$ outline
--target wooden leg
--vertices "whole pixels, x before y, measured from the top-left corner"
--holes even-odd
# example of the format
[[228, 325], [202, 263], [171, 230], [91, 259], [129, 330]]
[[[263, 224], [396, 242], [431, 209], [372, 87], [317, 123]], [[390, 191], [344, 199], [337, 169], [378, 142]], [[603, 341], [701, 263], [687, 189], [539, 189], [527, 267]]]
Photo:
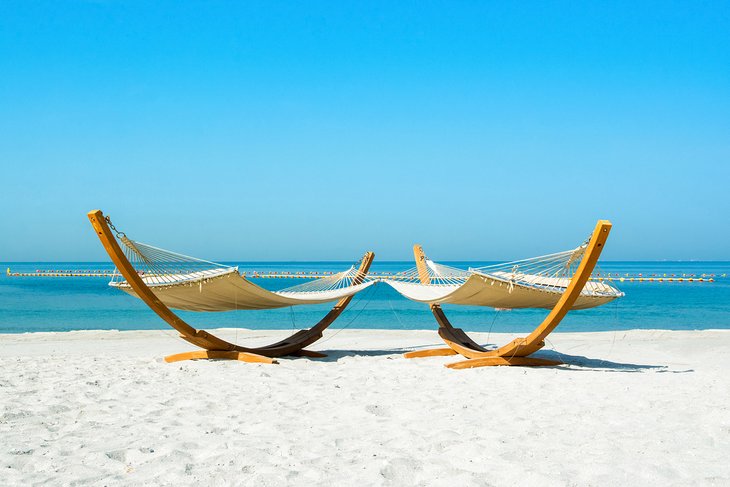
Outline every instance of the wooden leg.
[[171, 355], [164, 358], [165, 361], [169, 363], [187, 360], [210, 359], [214, 359], [235, 360], [245, 362], [257, 363], [276, 364], [278, 362], [272, 358], [256, 354], [245, 352], [200, 350]]
[[405, 353], [404, 356], [406, 358], [418, 358], [438, 356], [450, 356], [458, 354], [453, 349], [449, 348], [435, 348], [433, 349], [429, 349], [413, 351]]
[[525, 366], [529, 367], [540, 366], [554, 366], [561, 365], [562, 362], [555, 360], [544, 359], [529, 357], [514, 357], [510, 358], [496, 356], [498, 357], [489, 357], [470, 359], [458, 362], [447, 364], [446, 367], [454, 369], [462, 369], [489, 366]]

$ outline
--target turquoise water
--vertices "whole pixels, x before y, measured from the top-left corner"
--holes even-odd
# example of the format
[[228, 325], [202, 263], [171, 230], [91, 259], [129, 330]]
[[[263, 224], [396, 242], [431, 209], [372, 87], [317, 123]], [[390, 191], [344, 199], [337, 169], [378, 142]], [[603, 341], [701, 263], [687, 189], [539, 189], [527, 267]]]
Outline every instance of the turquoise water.
[[[0, 263], [3, 273], [0, 277], [0, 333], [105, 329], [161, 329], [167, 326], [140, 301], [109, 287], [107, 278], [65, 278], [7, 277], [4, 272], [8, 266], [15, 272], [32, 272], [38, 269], [113, 269], [109, 263]], [[625, 297], [601, 308], [570, 312], [557, 331], [597, 331], [631, 329], [730, 329], [730, 278], [718, 276], [730, 273], [730, 262], [601, 262], [602, 272], [651, 275], [716, 274], [715, 283], [619, 283], [619, 288], [626, 293]], [[435, 323], [426, 305], [407, 301], [386, 284], [377, 284], [357, 295], [348, 309], [331, 328], [434, 329]], [[315, 305], [275, 310], [214, 313], [179, 312], [181, 316], [198, 328], [237, 327], [256, 329], [277, 329], [306, 328], [322, 317], [331, 306]], [[547, 314], [546, 310], [497, 311], [487, 308], [445, 306], [453, 324], [471, 331], [524, 332], [531, 330]], [[238, 263], [240, 271], [337, 271], [349, 267], [349, 263], [323, 262], [272, 262], [268, 263]], [[372, 272], [397, 272], [412, 267], [412, 262], [376, 262], [372, 266]], [[284, 279], [258, 279], [257, 283], [274, 291], [303, 281]], [[452, 266], [464, 268], [489, 264], [485, 262], [448, 262]]]

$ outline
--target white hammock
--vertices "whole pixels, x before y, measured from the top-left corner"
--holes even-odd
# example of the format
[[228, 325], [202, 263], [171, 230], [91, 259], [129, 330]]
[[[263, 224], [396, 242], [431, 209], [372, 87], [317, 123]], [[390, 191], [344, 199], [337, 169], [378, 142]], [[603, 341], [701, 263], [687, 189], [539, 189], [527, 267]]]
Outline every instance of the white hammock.
[[[499, 308], [553, 308], [567, 287], [587, 246], [583, 245], [573, 250], [514, 262], [465, 270], [443, 265], [426, 259], [427, 282], [423, 283], [416, 267], [398, 275], [398, 279], [384, 280], [404, 297], [412, 300], [432, 304], [450, 304], [484, 306]], [[571, 309], [582, 309], [600, 306], [624, 295], [620, 290], [604, 282], [589, 281]]]
[[[374, 281], [363, 281], [363, 276], [359, 275], [359, 265], [354, 265], [345, 271], [278, 291], [269, 291], [253, 283], [239, 274], [237, 268], [178, 254], [121, 237], [125, 254], [145, 283], [166, 306], [176, 309], [192, 311], [216, 311], [270, 309], [306, 304], [317, 304], [335, 301], [352, 295], [374, 284]], [[136, 293], [125, 280], [115, 276], [109, 284], [136, 297]]]

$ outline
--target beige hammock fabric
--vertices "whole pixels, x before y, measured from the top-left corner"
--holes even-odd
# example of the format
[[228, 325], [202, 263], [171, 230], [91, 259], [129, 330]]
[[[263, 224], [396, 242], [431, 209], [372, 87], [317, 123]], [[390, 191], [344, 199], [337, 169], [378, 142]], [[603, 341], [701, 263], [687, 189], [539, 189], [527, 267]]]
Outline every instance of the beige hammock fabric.
[[[409, 300], [433, 304], [448, 304], [482, 306], [511, 309], [526, 308], [553, 308], [566, 290], [586, 248], [584, 244], [575, 249], [538, 257], [465, 270], [437, 263], [423, 256], [423, 264], [420, 271], [417, 267], [399, 274], [398, 278], [384, 281]], [[604, 305], [624, 295], [621, 291], [606, 282], [598, 281], [588, 281], [571, 309], [585, 309]]]
[[[192, 311], [220, 311], [272, 309], [305, 304], [317, 304], [331, 302], [357, 293], [372, 285], [374, 281], [365, 282], [361, 284], [331, 290], [303, 292], [269, 291], [249, 281], [237, 273], [237, 268], [216, 275], [184, 276], [185, 280], [173, 285], [162, 283], [155, 284], [156, 277], [142, 278], [157, 297], [167, 306], [174, 309]], [[136, 294], [126, 282], [110, 284], [137, 298]]]
[[[327, 303], [351, 296], [375, 284], [377, 280], [360, 277], [357, 266], [351, 266], [348, 270], [277, 291], [269, 291], [240, 276], [237, 268], [182, 255], [128, 239], [124, 235], [119, 239], [124, 246], [124, 252], [145, 283], [160, 300], [170, 308], [191, 311], [220, 311], [272, 309], [297, 305]], [[585, 244], [573, 250], [534, 258], [466, 270], [447, 266], [425, 259], [425, 267], [404, 272], [396, 278], [383, 280], [408, 299], [431, 304], [452, 304], [482, 306], [501, 308], [553, 308], [566, 289], [585, 250]], [[600, 306], [624, 295], [619, 290], [604, 282], [588, 281], [572, 309], [582, 309]], [[126, 281], [113, 280], [110, 285], [137, 296]]]
[[[146, 285], [168, 307], [180, 310], [209, 312], [214, 311], [253, 310], [272, 309], [298, 305], [327, 303], [351, 296], [373, 285], [375, 281], [363, 280], [356, 265], [351, 266], [348, 270], [277, 291], [269, 291], [253, 283], [238, 273], [238, 268], [186, 256], [134, 241], [122, 236], [120, 240], [125, 254]], [[139, 297], [125, 280], [113, 279], [110, 285], [133, 296]]]
[[[481, 275], [474, 273], [462, 284], [446, 284], [424, 285], [418, 283], [402, 282], [390, 280], [384, 281], [409, 300], [433, 304], [451, 304], [481, 306], [510, 309], [529, 308], [553, 308], [560, 298], [562, 294], [554, 289], [546, 290], [535, 287], [529, 287], [518, 284], [513, 284], [508, 281]], [[620, 296], [613, 294], [603, 294], [584, 290], [571, 309], [584, 309], [596, 307], [610, 302]], [[597, 292], [604, 285], [600, 283], [589, 282], [585, 288], [595, 288]]]

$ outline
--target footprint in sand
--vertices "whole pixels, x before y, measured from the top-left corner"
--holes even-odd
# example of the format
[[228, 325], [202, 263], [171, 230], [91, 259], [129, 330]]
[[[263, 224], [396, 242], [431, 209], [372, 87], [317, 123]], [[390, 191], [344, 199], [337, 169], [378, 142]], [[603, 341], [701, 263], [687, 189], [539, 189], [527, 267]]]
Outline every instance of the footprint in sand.
[[126, 452], [123, 450], [117, 450], [113, 451], [109, 451], [104, 454], [110, 459], [118, 461], [124, 463], [126, 460]]
[[387, 462], [389, 463], [381, 469], [380, 474], [387, 480], [392, 481], [398, 484], [406, 484], [413, 481], [413, 475], [422, 469], [422, 465], [420, 461], [410, 458], [395, 458]]
[[368, 413], [372, 414], [378, 417], [385, 417], [389, 416], [389, 412], [388, 409], [382, 406], [378, 405], [368, 405], [364, 408]]

